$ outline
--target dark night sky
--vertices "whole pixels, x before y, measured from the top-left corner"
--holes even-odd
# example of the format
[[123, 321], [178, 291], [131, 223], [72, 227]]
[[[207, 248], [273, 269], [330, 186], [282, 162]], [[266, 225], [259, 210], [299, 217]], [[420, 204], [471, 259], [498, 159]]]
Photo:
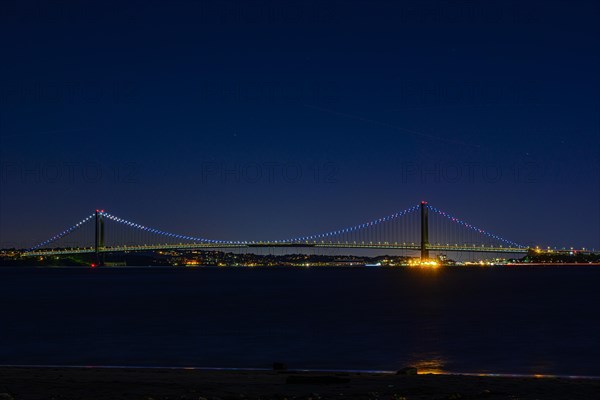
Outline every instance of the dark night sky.
[[592, 1], [221, 1], [174, 1], [60, 2], [4, 0], [0, 6], [2, 44], [0, 130], [2, 177], [0, 193], [0, 245], [28, 246], [79, 220], [99, 207], [131, 220], [173, 231], [225, 239], [267, 239], [306, 234], [357, 223], [407, 208], [423, 199], [470, 222], [518, 242], [600, 248], [599, 180], [600, 4]]

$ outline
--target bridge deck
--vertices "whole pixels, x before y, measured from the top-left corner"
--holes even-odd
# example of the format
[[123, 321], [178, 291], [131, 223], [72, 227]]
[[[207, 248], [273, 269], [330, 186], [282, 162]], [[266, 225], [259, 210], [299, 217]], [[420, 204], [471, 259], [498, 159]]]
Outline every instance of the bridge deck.
[[[321, 242], [287, 243], [269, 242], [242, 242], [238, 243], [225, 243], [221, 244], [209, 243], [171, 244], [104, 247], [98, 250], [102, 253], [110, 253], [144, 251], [173, 250], [230, 249], [253, 248], [322, 248], [363, 249], [400, 250], [408, 250], [421, 251], [421, 245], [413, 243], [355, 243]], [[429, 251], [496, 253], [527, 253], [528, 248], [505, 247], [489, 247], [474, 245], [452, 245], [430, 244], [426, 247]], [[42, 249], [23, 253], [24, 256], [38, 256], [61, 255], [95, 253], [93, 246], [88, 248], [56, 249]]]

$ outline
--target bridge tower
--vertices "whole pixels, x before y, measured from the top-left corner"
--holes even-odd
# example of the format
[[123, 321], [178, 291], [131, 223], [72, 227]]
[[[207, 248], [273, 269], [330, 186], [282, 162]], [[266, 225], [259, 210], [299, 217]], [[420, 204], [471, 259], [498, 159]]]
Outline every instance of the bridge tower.
[[96, 210], [95, 215], [95, 257], [97, 265], [104, 265], [104, 254], [101, 254], [100, 251], [104, 246], [104, 239], [105, 235], [103, 214], [103, 210]]
[[420, 205], [421, 217], [421, 260], [423, 261], [429, 258], [429, 251], [428, 228], [428, 210], [426, 201], [422, 201]]

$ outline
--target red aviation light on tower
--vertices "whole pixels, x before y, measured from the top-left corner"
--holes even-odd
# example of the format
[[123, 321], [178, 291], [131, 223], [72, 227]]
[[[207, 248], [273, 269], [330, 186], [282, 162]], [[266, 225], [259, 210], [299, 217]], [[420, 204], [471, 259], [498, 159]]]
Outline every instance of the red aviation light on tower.
[[425, 205], [426, 203], [427, 205], [427, 201], [423, 201], [425, 200], [421, 201], [421, 204]]

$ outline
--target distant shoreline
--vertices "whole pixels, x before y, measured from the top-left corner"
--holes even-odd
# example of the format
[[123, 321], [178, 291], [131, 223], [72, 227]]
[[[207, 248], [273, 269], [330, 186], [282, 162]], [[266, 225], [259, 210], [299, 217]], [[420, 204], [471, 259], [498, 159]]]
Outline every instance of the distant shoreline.
[[203, 265], [184, 266], [154, 265], [109, 265], [105, 266], [65, 265], [14, 265], [6, 264], [0, 265], [0, 268], [27, 268], [50, 269], [109, 269], [113, 270], [122, 269], [170, 269], [181, 270], [185, 269], [189, 270], [208, 269], [276, 269], [300, 269], [304, 270], [309, 269], [359, 269], [376, 270], [380, 269], [391, 270], [419, 270], [442, 269], [494, 269], [506, 267], [514, 268], [517, 267], [599, 267], [600, 263], [513, 263], [490, 265], [479, 265], [474, 263], [466, 265], [440, 265], [435, 267], [421, 266], [382, 266], [360, 265], [337, 265], [315, 266], [292, 265], [270, 266], [251, 266], [247, 265], [229, 266]]
[[[34, 364], [0, 364], [0, 370], [7, 368], [46, 369], [77, 369], [92, 370], [96, 369], [101, 370], [161, 370], [184, 371], [225, 372], [273, 372], [273, 368], [257, 367], [212, 367], [190, 366], [167, 366], [115, 365], [84, 365], [42, 364], [38, 365]], [[600, 380], [600, 376], [563, 374], [540, 374], [506, 373], [478, 372], [457, 372], [445, 371], [433, 372], [429, 370], [418, 371], [416, 375], [462, 376], [466, 376], [510, 378], [562, 379], [585, 380]], [[284, 369], [286, 370], [274, 372], [293, 374], [301, 373], [318, 374], [363, 374], [386, 375], [404, 375], [395, 370], [346, 369], [297, 368]]]
[[529, 377], [517, 376], [511, 377], [483, 375], [479, 376], [438, 374], [398, 375], [392, 373], [327, 371], [218, 370], [149, 368], [87, 367], [0, 367], [1, 384], [0, 393], [1, 399], [42, 398], [83, 398], [87, 400], [132, 399], [234, 400], [239, 399], [366, 399], [477, 399], [482, 398], [534, 400], [577, 399], [593, 399], [600, 390], [600, 380], [581, 377], [571, 379], [537, 376]]

